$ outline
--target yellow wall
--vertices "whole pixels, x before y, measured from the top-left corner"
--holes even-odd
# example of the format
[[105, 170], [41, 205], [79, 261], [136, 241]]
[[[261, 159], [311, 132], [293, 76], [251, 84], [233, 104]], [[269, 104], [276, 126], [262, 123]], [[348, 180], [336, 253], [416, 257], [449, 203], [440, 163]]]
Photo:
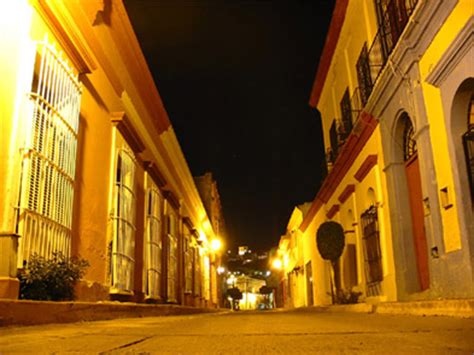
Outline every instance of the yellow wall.
[[455, 37], [474, 13], [474, 8], [472, 0], [460, 0], [458, 4], [448, 18], [424, 54], [419, 63], [420, 72], [424, 97], [424, 101], [429, 122], [434, 161], [436, 172], [437, 183], [439, 188], [447, 187], [453, 200], [453, 207], [448, 209], [440, 208], [443, 224], [445, 251], [449, 252], [461, 249], [461, 240], [459, 222], [458, 218], [459, 214], [456, 194], [455, 194], [452, 170], [446, 167], [456, 166], [456, 162], [452, 161], [449, 154], [447, 131], [445, 124], [443, 108], [439, 89], [426, 82], [426, 78], [430, 73], [432, 69], [438, 62], [445, 51], [453, 41]]

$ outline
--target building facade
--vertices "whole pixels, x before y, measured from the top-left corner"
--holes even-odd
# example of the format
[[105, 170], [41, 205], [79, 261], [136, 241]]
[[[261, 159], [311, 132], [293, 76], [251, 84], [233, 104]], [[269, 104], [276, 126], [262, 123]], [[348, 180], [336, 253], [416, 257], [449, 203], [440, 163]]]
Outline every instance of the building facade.
[[140, 302], [162, 302], [206, 306], [219, 303], [211, 300], [210, 284], [211, 274], [210, 259], [214, 257], [209, 244], [217, 235], [213, 229], [133, 30], [122, 2], [33, 0], [17, 0], [0, 4], [0, 29], [2, 33], [0, 61], [5, 74], [0, 85], [0, 111], [1, 117], [0, 164], [0, 297], [18, 298], [17, 269], [27, 268], [29, 258], [34, 254], [47, 257], [58, 250], [66, 255], [79, 255], [91, 264], [76, 291], [78, 299], [91, 301], [113, 299]]
[[328, 168], [329, 172], [306, 215], [297, 228], [311, 255], [314, 304], [327, 304], [331, 302], [331, 267], [318, 253], [315, 238], [321, 224], [327, 221], [335, 221], [343, 227], [346, 247], [340, 259], [343, 289], [362, 292], [362, 297], [375, 302], [432, 299], [443, 297], [472, 297], [474, 293], [473, 150], [474, 146], [473, 129], [474, 66], [473, 61], [473, 6], [470, 0], [451, 0], [435, 2], [424, 0], [337, 0], [309, 103], [321, 113]]

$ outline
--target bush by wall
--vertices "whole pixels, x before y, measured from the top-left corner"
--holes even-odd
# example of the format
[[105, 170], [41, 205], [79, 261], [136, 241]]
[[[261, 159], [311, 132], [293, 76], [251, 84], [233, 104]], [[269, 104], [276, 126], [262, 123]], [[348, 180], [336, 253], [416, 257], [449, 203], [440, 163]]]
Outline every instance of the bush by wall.
[[60, 252], [54, 252], [51, 258], [47, 259], [36, 254], [31, 257], [26, 268], [20, 271], [18, 275], [20, 282], [20, 299], [44, 300], [57, 301], [74, 299], [74, 286], [76, 282], [82, 278], [89, 263], [84, 259], [76, 257], [67, 257]]

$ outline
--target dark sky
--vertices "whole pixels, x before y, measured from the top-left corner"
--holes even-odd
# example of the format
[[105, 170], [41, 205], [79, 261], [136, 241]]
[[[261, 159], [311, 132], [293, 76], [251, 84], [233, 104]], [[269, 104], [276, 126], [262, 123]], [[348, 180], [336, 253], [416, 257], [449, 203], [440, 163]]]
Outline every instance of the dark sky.
[[244, 245], [263, 250], [276, 246], [294, 206], [313, 199], [320, 185], [324, 171], [323, 146], [319, 114], [307, 105], [334, 4], [333, 0], [303, 1], [251, 1], [199, 0], [193, 1], [125, 0], [126, 7], [162, 99], [193, 175], [199, 175], [211, 170], [218, 184], [230, 246]]

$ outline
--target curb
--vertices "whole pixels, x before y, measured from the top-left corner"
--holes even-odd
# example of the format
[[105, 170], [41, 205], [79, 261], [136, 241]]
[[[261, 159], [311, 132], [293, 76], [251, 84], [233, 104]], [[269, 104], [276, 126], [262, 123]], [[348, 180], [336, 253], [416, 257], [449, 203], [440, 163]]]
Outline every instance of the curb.
[[108, 320], [123, 318], [151, 317], [177, 315], [187, 315], [209, 313], [219, 313], [223, 311], [219, 309], [199, 308], [175, 305], [157, 305], [129, 303], [109, 302], [57, 302], [43, 301], [9, 300], [0, 300], [0, 327], [4, 326], [19, 325], [34, 325], [54, 323], [68, 323], [86, 321]]
[[335, 305], [324, 307], [314, 307], [315, 310], [338, 313], [344, 312], [365, 313], [370, 313], [396, 315], [429, 316], [446, 316], [462, 318], [474, 318], [474, 299], [450, 299], [448, 300], [414, 301], [410, 302], [392, 302], [372, 304], [364, 303], [345, 305]]

